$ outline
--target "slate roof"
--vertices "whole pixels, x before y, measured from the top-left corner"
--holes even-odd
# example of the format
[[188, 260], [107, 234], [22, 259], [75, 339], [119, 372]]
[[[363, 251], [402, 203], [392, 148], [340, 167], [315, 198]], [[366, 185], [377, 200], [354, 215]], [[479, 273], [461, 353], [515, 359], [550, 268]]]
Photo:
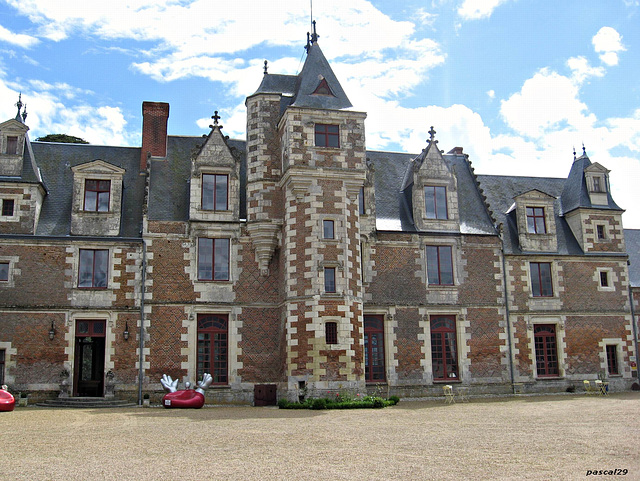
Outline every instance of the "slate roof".
[[583, 255], [582, 250], [572, 233], [566, 221], [562, 216], [561, 196], [565, 187], [566, 179], [552, 178], [528, 177], [487, 175], [478, 175], [479, 185], [487, 198], [487, 202], [498, 224], [502, 223], [504, 230], [504, 245], [505, 253], [512, 254], [520, 254], [524, 253], [520, 247], [518, 236], [517, 223], [515, 209], [511, 209], [515, 202], [514, 198], [527, 192], [535, 189], [556, 198], [554, 202], [554, 212], [558, 245], [558, 250], [554, 254], [567, 255]]
[[[574, 160], [562, 194], [562, 209], [565, 214], [578, 208], [589, 208], [593, 207], [591, 202], [586, 183], [584, 172], [586, 168], [592, 164], [586, 153]], [[607, 189], [607, 206], [597, 206], [598, 209], [622, 210], [613, 200], [610, 193], [610, 189]]]
[[74, 144], [39, 142], [31, 142], [31, 148], [41, 172], [47, 192], [42, 208], [36, 234], [44, 236], [65, 236], [70, 235], [73, 177], [72, 167], [99, 159], [126, 170], [123, 180], [123, 205], [120, 237], [141, 237], [142, 223], [142, 211], [144, 191], [144, 176], [139, 175], [141, 148], [105, 146], [86, 144]]

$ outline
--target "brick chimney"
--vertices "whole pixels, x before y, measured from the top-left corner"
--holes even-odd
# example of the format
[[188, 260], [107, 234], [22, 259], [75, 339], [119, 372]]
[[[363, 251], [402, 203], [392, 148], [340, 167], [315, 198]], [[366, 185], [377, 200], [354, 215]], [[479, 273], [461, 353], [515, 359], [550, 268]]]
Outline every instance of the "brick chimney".
[[147, 162], [149, 157], [165, 158], [167, 154], [167, 127], [169, 115], [169, 104], [160, 102], [148, 102], [144, 101], [142, 105], [143, 122], [142, 129], [142, 147], [140, 163], [140, 171], [145, 171], [147, 167]]
[[449, 151], [448, 154], [463, 154], [463, 147], [455, 147]]

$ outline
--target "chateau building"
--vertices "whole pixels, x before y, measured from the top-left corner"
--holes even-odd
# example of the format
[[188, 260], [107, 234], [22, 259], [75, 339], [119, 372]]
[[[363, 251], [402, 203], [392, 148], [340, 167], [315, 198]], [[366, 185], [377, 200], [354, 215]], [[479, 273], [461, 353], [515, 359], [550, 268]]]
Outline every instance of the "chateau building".
[[0, 382], [39, 399], [68, 395], [138, 399], [146, 392], [159, 401], [162, 374], [193, 382], [209, 371], [214, 381], [206, 396], [209, 403], [266, 403], [345, 390], [362, 393], [376, 389], [403, 397], [441, 395], [443, 383], [468, 387], [471, 394], [562, 391], [581, 386], [584, 379], [607, 378], [611, 390], [629, 389], [636, 380], [637, 325], [634, 312], [638, 309], [640, 278], [640, 231], [623, 231], [622, 210], [611, 197], [608, 170], [585, 154], [568, 159], [565, 179], [476, 175], [463, 148], [440, 151], [433, 127], [425, 149], [417, 154], [368, 151], [365, 144], [365, 113], [355, 111], [313, 36], [308, 44], [306, 61], [299, 75], [265, 74], [255, 93], [247, 98], [246, 141], [225, 138], [216, 112], [209, 134], [201, 137], [168, 136], [169, 104], [144, 101], [142, 146], [120, 147], [30, 141], [20, 101], [16, 118], [0, 123]]

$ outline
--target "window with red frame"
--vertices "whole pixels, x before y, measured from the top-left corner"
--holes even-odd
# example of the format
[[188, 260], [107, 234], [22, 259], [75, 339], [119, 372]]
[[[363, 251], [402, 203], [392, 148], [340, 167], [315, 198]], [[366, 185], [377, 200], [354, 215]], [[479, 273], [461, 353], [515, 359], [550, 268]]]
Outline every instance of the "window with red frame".
[[617, 345], [606, 345], [606, 351], [607, 363], [608, 371], [609, 375], [619, 375], [618, 359], [617, 350]]
[[442, 186], [425, 186], [424, 190], [425, 196], [425, 201], [426, 217], [429, 219], [441, 219], [443, 220], [448, 219], [448, 214], [446, 192], [446, 187]]
[[526, 207], [527, 227], [528, 233], [541, 234], [546, 233], [546, 228], [544, 208], [542, 207]]
[[228, 315], [220, 314], [198, 314], [198, 318], [197, 335], [198, 339], [197, 346], [197, 379], [202, 379], [204, 373], [210, 373], [213, 379], [213, 384], [223, 385], [228, 383]]
[[559, 372], [557, 350], [556, 332], [555, 325], [545, 324], [540, 325], [534, 325], [534, 341], [536, 360], [537, 375], [540, 377], [551, 377], [558, 376]]
[[456, 322], [454, 316], [435, 316], [430, 318], [431, 331], [432, 371], [434, 380], [454, 380], [458, 379], [458, 367], [456, 329]]
[[452, 246], [426, 246], [428, 283], [430, 285], [443, 285], [450, 286], [454, 284], [452, 250]]
[[315, 124], [315, 146], [320, 147], [327, 147], [338, 148], [340, 147], [339, 136], [339, 126], [330, 124]]
[[5, 216], [10, 217], [14, 215], [14, 206], [15, 204], [13, 199], [3, 199], [2, 202], [2, 216]]
[[384, 338], [384, 323], [383, 316], [364, 316], [364, 340], [365, 362], [365, 382], [379, 382], [385, 380]]
[[228, 176], [223, 174], [202, 174], [202, 209], [217, 211], [228, 210]]
[[96, 180], [86, 179], [85, 184], [84, 211], [97, 212], [109, 212], [110, 188], [110, 180]]
[[337, 324], [336, 322], [325, 322], [325, 335], [327, 344], [338, 344]]
[[530, 270], [532, 286], [532, 293], [533, 297], [553, 297], [553, 290], [551, 268], [551, 264], [546, 262], [530, 262]]
[[198, 280], [205, 281], [225, 281], [229, 280], [230, 268], [230, 239], [198, 238]]
[[79, 265], [78, 288], [107, 288], [108, 275], [109, 249], [80, 249], [79, 254]]

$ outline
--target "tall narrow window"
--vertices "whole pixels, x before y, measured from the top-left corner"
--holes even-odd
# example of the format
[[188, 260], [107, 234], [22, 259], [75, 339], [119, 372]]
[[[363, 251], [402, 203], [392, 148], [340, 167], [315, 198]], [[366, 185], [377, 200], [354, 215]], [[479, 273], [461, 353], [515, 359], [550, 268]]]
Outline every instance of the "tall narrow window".
[[364, 341], [365, 363], [365, 382], [380, 382], [385, 380], [384, 343], [384, 322], [382, 316], [364, 316]]
[[9, 280], [9, 262], [0, 262], [0, 281], [1, 281], [5, 282]]
[[10, 217], [14, 215], [14, 200], [12, 199], [2, 199], [2, 216]]
[[16, 136], [8, 136], [7, 139], [6, 148], [5, 153], [13, 155], [17, 154], [18, 146], [18, 137]]
[[326, 267], [324, 270], [324, 280], [325, 292], [330, 293], [336, 293], [336, 276], [335, 271], [337, 270], [333, 267]]
[[528, 233], [541, 234], [546, 233], [546, 229], [544, 209], [543, 207], [526, 207], [527, 225]]
[[426, 246], [427, 262], [428, 284], [431, 285], [454, 285], [452, 250], [452, 246]]
[[606, 354], [608, 371], [609, 375], [619, 375], [618, 361], [617, 350], [617, 345], [606, 345]]
[[83, 288], [107, 288], [109, 249], [80, 249], [79, 254], [79, 266], [78, 287]]
[[334, 227], [334, 221], [332, 220], [323, 220], [323, 238], [326, 239], [333, 239], [335, 238]]
[[559, 375], [556, 334], [555, 325], [543, 324], [541, 325], [534, 325], [534, 340], [537, 374], [540, 377], [551, 377]]
[[228, 315], [214, 314], [198, 314], [198, 320], [197, 335], [198, 339], [197, 346], [197, 378], [201, 379], [204, 373], [209, 373], [213, 378], [213, 384], [223, 385], [228, 383]]
[[340, 147], [339, 138], [339, 125], [321, 124], [315, 124], [315, 146], [320, 147], [333, 147], [337, 148]]
[[600, 271], [600, 286], [603, 287], [610, 287], [608, 271]]
[[553, 291], [551, 271], [551, 264], [544, 262], [530, 262], [530, 270], [532, 286], [532, 295], [535, 297], [553, 297]]
[[111, 182], [108, 180], [93, 180], [87, 179], [85, 183], [84, 210], [94, 212], [108, 212], [109, 208], [110, 192], [110, 186]]
[[224, 281], [229, 280], [230, 240], [226, 239], [198, 238], [198, 280], [203, 280]]
[[600, 224], [596, 226], [597, 238], [599, 240], [605, 240], [606, 238], [606, 233], [605, 226]]
[[4, 384], [5, 376], [5, 351], [4, 349], [0, 349], [0, 386]]
[[448, 217], [446, 195], [446, 187], [440, 186], [425, 186], [424, 190], [425, 194], [425, 199], [426, 217], [429, 219], [447, 219]]
[[325, 332], [326, 344], [338, 344], [337, 324], [336, 322], [325, 322]]
[[360, 190], [358, 199], [359, 201], [359, 214], [362, 215], [366, 215], [365, 203], [364, 188], [365, 187], [361, 187]]
[[431, 330], [431, 343], [433, 376], [434, 380], [447, 380], [458, 379], [458, 367], [457, 348], [455, 316], [436, 316], [430, 318]]
[[208, 210], [219, 211], [228, 209], [228, 176], [221, 174], [202, 174], [202, 210]]

